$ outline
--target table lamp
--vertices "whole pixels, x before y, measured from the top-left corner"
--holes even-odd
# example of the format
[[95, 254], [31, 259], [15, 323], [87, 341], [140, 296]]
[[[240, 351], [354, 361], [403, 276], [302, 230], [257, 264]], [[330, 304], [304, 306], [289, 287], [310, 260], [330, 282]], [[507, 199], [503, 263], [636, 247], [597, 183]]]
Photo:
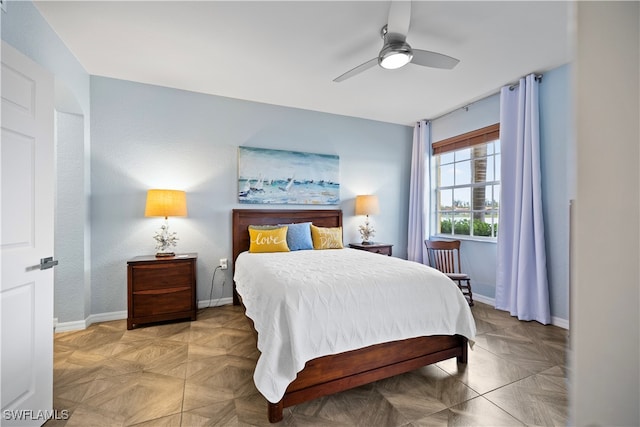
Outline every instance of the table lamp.
[[156, 257], [169, 257], [176, 255], [170, 248], [177, 246], [177, 233], [169, 231], [168, 216], [187, 216], [186, 194], [184, 191], [163, 189], [150, 189], [147, 193], [145, 212], [145, 217], [163, 217], [166, 219], [158, 232], [157, 230], [153, 237], [156, 242]]
[[378, 197], [374, 195], [357, 195], [355, 202], [355, 215], [366, 215], [365, 225], [359, 225], [359, 230], [362, 237], [362, 244], [371, 244], [375, 243], [370, 239], [375, 235], [375, 231], [369, 222], [369, 215], [380, 214]]

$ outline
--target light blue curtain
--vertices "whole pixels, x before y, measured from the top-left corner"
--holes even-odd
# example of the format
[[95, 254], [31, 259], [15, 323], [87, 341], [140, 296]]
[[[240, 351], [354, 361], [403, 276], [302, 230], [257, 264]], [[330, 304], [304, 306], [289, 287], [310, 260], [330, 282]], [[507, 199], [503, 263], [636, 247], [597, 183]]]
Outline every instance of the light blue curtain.
[[543, 324], [551, 323], [547, 274], [543, 217], [542, 213], [538, 97], [539, 82], [534, 74], [521, 78], [518, 86], [506, 86], [501, 89], [500, 137], [501, 145], [501, 191], [498, 241], [497, 246], [497, 269], [495, 305], [497, 309], [505, 310], [522, 320], [535, 320]]
[[430, 196], [431, 134], [431, 123], [426, 121], [420, 121], [414, 126], [412, 157], [410, 184], [408, 230], [408, 247], [407, 251], [409, 260], [427, 264], [427, 255], [424, 248], [424, 241], [429, 235], [429, 222]]

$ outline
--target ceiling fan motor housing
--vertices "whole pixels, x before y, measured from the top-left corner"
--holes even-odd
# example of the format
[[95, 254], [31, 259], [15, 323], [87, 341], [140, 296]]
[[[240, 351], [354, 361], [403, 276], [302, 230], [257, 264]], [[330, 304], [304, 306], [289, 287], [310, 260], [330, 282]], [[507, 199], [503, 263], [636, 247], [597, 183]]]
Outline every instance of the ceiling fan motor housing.
[[378, 64], [385, 69], [396, 69], [405, 65], [411, 61], [413, 54], [411, 47], [405, 42], [406, 37], [403, 35], [389, 32], [386, 24], [381, 29], [380, 33], [383, 40], [384, 44], [378, 56]]
[[384, 45], [378, 56], [378, 64], [385, 69], [396, 69], [405, 65], [411, 61], [413, 57], [413, 53], [410, 46], [405, 42], [388, 43]]

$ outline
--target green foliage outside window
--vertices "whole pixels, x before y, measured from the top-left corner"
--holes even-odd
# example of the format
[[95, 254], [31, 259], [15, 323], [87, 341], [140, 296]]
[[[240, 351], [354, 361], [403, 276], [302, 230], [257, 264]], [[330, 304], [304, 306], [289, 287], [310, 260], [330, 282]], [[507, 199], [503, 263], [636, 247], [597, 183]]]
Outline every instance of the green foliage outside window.
[[[491, 233], [491, 226], [492, 225], [480, 220], [473, 220], [473, 235], [476, 236], [493, 237]], [[468, 219], [454, 221], [453, 227], [453, 234], [460, 235], [470, 235], [470, 223]], [[442, 219], [440, 226], [440, 232], [443, 234], [452, 234], [452, 221], [447, 219]], [[498, 224], [494, 224], [495, 234], [497, 237]]]

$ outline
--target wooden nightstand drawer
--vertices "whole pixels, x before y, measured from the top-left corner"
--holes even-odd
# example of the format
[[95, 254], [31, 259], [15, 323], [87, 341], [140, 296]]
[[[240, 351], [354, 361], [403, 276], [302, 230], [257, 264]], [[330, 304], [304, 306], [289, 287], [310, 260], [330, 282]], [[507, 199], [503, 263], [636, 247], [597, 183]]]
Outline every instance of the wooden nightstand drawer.
[[186, 254], [168, 258], [157, 258], [153, 256], [143, 256], [134, 258], [128, 261], [128, 307], [127, 328], [132, 329], [134, 325], [177, 319], [187, 319], [196, 320], [197, 313], [196, 296], [196, 268], [197, 254]]
[[133, 292], [137, 291], [153, 289], [173, 288], [181, 286], [190, 286], [192, 278], [191, 275], [192, 263], [187, 261], [171, 263], [162, 262], [155, 264], [144, 264], [136, 266], [132, 269], [133, 279]]
[[349, 246], [351, 248], [389, 256], [393, 255], [392, 254], [392, 246], [394, 245], [382, 243], [363, 244], [355, 243], [350, 243]]
[[162, 293], [152, 290], [135, 293], [133, 296], [134, 311], [133, 316], [138, 317], [151, 316], [161, 314], [165, 314], [192, 310], [191, 291], [190, 286], [181, 288], [165, 289]]
[[369, 251], [371, 252], [389, 256], [391, 255], [391, 247], [389, 246], [384, 246], [386, 247], [381, 247], [373, 248], [370, 250]]

